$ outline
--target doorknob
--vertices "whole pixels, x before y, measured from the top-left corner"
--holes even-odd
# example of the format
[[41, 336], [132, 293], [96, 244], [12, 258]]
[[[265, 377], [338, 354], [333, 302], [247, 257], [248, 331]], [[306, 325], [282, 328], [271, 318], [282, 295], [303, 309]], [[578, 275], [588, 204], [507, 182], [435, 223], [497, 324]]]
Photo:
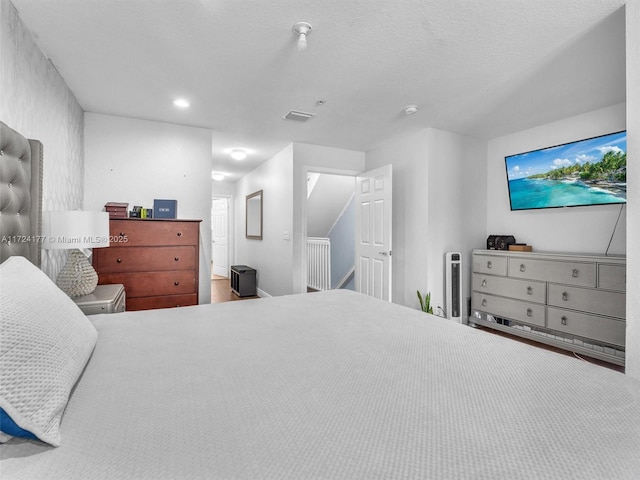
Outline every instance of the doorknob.
[[381, 251], [379, 252], [378, 253], [378, 254], [383, 256], [387, 256], [389, 254], [385, 251]]

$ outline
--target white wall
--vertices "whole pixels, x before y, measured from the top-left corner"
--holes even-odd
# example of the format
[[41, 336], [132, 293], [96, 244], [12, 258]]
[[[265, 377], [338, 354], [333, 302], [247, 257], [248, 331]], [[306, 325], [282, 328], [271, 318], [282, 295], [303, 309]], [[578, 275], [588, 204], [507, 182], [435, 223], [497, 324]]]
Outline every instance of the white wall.
[[422, 247], [426, 249], [428, 258], [427, 285], [432, 294], [432, 303], [445, 307], [445, 252], [460, 252], [462, 262], [463, 316], [468, 316], [465, 300], [471, 298], [471, 253], [474, 248], [483, 248], [487, 242], [484, 230], [486, 223], [486, 171], [484, 159], [486, 158], [486, 142], [449, 132], [428, 128], [428, 189], [429, 201], [427, 241]]
[[[510, 211], [507, 180], [504, 160], [506, 156], [626, 129], [626, 117], [625, 104], [623, 103], [592, 112], [562, 120], [517, 133], [490, 140], [488, 144], [487, 173], [487, 234], [513, 234], [518, 242], [530, 244], [537, 251], [575, 252], [604, 254], [608, 245], [621, 209], [620, 205], [522, 211]], [[609, 254], [624, 254], [626, 250], [626, 207], [623, 212], [610, 249]]]
[[[425, 129], [389, 140], [365, 154], [367, 170], [389, 163], [393, 164], [393, 251], [392, 262], [393, 302], [418, 309], [416, 290], [432, 292], [432, 304], [444, 306], [444, 254], [448, 251], [460, 251], [463, 255], [463, 265], [468, 265], [471, 250], [482, 245], [481, 240], [484, 235], [484, 205], [486, 190], [484, 168], [486, 152], [484, 142], [452, 133], [433, 129]], [[469, 269], [463, 266], [465, 273], [463, 280], [466, 298], [469, 290]]]
[[212, 134], [210, 130], [92, 113], [85, 113], [85, 183], [84, 208], [88, 210], [102, 210], [106, 202], [128, 202], [130, 208], [135, 205], [152, 208], [154, 199], [177, 199], [177, 218], [202, 220], [200, 226], [199, 303], [210, 303], [211, 221], [211, 154]]
[[307, 280], [306, 275], [306, 217], [306, 201], [307, 175], [309, 171], [324, 173], [331, 173], [356, 174], [365, 170], [365, 153], [361, 152], [299, 143], [293, 143], [293, 195], [291, 199], [293, 203], [293, 237], [292, 293], [301, 293], [306, 291]]
[[[291, 144], [266, 162], [236, 182], [236, 223], [235, 264], [247, 265], [257, 270], [257, 286], [261, 295], [276, 296], [292, 293], [291, 274], [293, 261], [292, 232], [293, 207], [292, 203], [293, 193], [293, 147]], [[263, 240], [248, 239], [245, 236], [245, 206], [246, 196], [259, 190], [263, 191]], [[289, 232], [289, 241], [284, 238], [284, 232]]]
[[[43, 210], [74, 210], [82, 207], [83, 191], [83, 112], [77, 100], [55, 68], [39, 49], [9, 0], [0, 0], [0, 56], [2, 63], [0, 70], [0, 119], [12, 128], [28, 138], [37, 139], [43, 143], [44, 168], [43, 173]], [[66, 253], [62, 251], [43, 251], [42, 270], [54, 280], [66, 261]]]
[[640, 285], [640, 252], [637, 247], [640, 236], [640, 82], [640, 2], [634, 1], [628, 1], [626, 7], [626, 50], [627, 120], [627, 135], [628, 163], [627, 176], [628, 184], [633, 186], [628, 192], [628, 208], [627, 242], [629, 249], [627, 259], [627, 283], [630, 287], [627, 291], [626, 367], [626, 373], [640, 380], [640, 291], [635, 287]]

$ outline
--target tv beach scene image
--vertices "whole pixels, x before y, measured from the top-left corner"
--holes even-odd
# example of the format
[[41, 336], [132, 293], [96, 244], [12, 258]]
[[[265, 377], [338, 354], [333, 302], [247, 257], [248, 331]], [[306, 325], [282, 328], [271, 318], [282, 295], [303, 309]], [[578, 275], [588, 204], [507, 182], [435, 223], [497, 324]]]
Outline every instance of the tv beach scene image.
[[626, 203], [626, 133], [624, 131], [505, 157], [510, 197], [511, 209], [515, 210]]

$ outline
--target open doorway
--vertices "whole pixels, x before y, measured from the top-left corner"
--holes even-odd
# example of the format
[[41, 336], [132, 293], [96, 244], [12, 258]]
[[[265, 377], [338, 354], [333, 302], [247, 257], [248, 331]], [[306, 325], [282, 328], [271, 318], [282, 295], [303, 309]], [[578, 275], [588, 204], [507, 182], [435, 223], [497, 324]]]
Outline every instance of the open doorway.
[[307, 290], [312, 291], [344, 288], [354, 290], [355, 248], [356, 211], [354, 202], [356, 179], [354, 175], [309, 172], [307, 178]]

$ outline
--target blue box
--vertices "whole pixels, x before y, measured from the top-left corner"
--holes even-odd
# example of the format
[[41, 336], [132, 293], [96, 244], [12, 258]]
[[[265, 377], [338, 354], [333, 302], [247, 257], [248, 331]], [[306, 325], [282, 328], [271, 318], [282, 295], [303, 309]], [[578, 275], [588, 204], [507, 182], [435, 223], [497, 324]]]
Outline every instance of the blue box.
[[153, 215], [155, 219], [162, 218], [173, 219], [177, 218], [177, 200], [163, 199], [154, 199]]

